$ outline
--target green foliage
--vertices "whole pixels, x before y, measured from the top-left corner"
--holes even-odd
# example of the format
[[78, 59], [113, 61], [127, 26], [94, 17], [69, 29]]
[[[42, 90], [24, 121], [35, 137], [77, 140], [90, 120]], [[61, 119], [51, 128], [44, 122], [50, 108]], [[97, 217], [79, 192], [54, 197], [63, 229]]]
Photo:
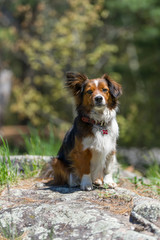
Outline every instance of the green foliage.
[[144, 156], [145, 160], [150, 163], [149, 167], [146, 170], [146, 174], [145, 172], [146, 177], [150, 180], [152, 185], [155, 185], [160, 186], [160, 165], [159, 165], [157, 160], [153, 152], [149, 152], [149, 154]]
[[159, 174], [156, 173], [158, 173], [157, 170], [159, 171], [159, 167], [156, 166], [158, 165], [154, 166], [153, 166], [148, 169], [147, 174], [147, 179], [151, 182], [146, 184], [143, 178], [140, 178], [136, 176], [132, 178], [129, 178], [130, 182], [134, 185], [136, 189], [145, 187], [147, 189], [142, 191], [144, 192], [148, 190], [151, 191], [155, 194], [160, 194], [160, 187]]
[[[18, 170], [14, 162], [11, 161], [10, 156], [10, 152], [9, 147], [7, 142], [2, 139], [1, 138], [2, 144], [0, 147], [0, 186], [7, 185], [5, 184], [10, 184], [16, 181], [20, 178], [27, 178], [35, 176], [39, 173], [42, 168], [44, 164], [42, 161], [22, 162], [23, 173], [18, 173]], [[25, 138], [25, 148], [28, 154], [35, 155], [56, 155], [57, 152], [60, 144], [58, 140], [55, 140], [53, 134], [51, 133], [49, 138], [48, 140], [43, 137], [41, 138], [36, 131], [33, 131], [31, 136], [30, 138], [26, 137]]]
[[16, 227], [12, 221], [13, 220], [11, 215], [11, 221], [10, 223], [6, 222], [6, 226], [4, 228], [3, 226], [0, 222], [0, 238], [3, 240], [3, 239], [6, 240], [12, 240], [10, 239], [19, 240], [23, 240], [23, 237], [26, 235], [24, 234], [19, 235], [17, 232], [17, 231]]
[[40, 135], [36, 129], [33, 129], [29, 132], [31, 132], [31, 134], [28, 138], [28, 136], [24, 136], [25, 146], [26, 153], [30, 155], [36, 155], [47, 156], [47, 155], [51, 156], [55, 156], [57, 153], [59, 149], [60, 145], [60, 141], [54, 137], [53, 131], [50, 130], [49, 135], [49, 137], [45, 137], [44, 134]]
[[11, 162], [10, 157], [9, 147], [7, 142], [5, 142], [1, 137], [1, 140], [3, 144], [4, 145], [0, 146], [0, 157], [1, 155], [0, 164], [0, 186], [4, 185], [5, 184], [9, 184], [10, 182], [14, 182], [17, 178], [17, 170], [13, 163]]
[[49, 1], [47, 0], [41, 1], [35, 0], [25, 1], [23, 0], [5, 1], [0, 2], [1, 25], [0, 30], [0, 45], [4, 47], [0, 49], [1, 63], [3, 68], [9, 67], [14, 71], [13, 93], [10, 108], [11, 113], [18, 117], [19, 123], [31, 122], [35, 126], [45, 126], [49, 124], [50, 117], [59, 118], [70, 122], [73, 114], [71, 99], [64, 88], [65, 72], [70, 70], [79, 71], [88, 75], [88, 77], [97, 77], [106, 72], [123, 85], [123, 95], [120, 101], [121, 102], [119, 119], [120, 129], [120, 144], [127, 146], [136, 146], [143, 147], [160, 146], [159, 134], [160, 136], [159, 92], [160, 84], [159, 80], [160, 70], [158, 63], [160, 54], [159, 44], [160, 38], [160, 8], [158, 0], [131, 0], [113, 1], [97, 0], [99, 1], [86, 0], [85, 4], [80, 0]]
[[[100, 29], [104, 24], [101, 17], [102, 12], [105, 19], [103, 8], [104, 1], [100, 0], [93, 4], [88, 0], [83, 5], [80, 0], [76, 1], [70, 0], [62, 4], [52, 3], [47, 1], [39, 2], [35, 1], [34, 10], [30, 3], [27, 4], [22, 1], [15, 1], [9, 5], [14, 11], [14, 17], [20, 22], [22, 31], [15, 33], [17, 40], [15, 44], [17, 49], [14, 59], [16, 56], [19, 66], [30, 69], [28, 73], [24, 74], [24, 71], [20, 72], [15, 72], [16, 76], [14, 87], [14, 99], [11, 105], [11, 111], [18, 114], [20, 120], [29, 119], [34, 125], [38, 125], [46, 123], [42, 116], [46, 114], [53, 116], [57, 116], [67, 120], [71, 120], [72, 110], [69, 106], [70, 102], [63, 87], [64, 73], [71, 69], [84, 72], [88, 68], [88, 75], [96, 74], [104, 65], [110, 55], [110, 61], [108, 64], [108, 70], [111, 66], [111, 62], [114, 54], [118, 50], [116, 46], [112, 44], [108, 44], [106, 40], [101, 37]], [[64, 9], [63, 14], [60, 14], [62, 6]], [[93, 33], [95, 41], [92, 41]]]
[[[39, 161], [25, 162], [21, 164], [24, 171], [23, 174], [18, 173], [17, 167], [16, 167], [15, 163], [11, 161], [10, 156], [11, 155], [8, 144], [5, 140], [1, 138], [2, 144], [0, 147], [0, 186], [15, 182], [19, 178], [27, 178], [32, 177], [37, 175], [42, 168], [44, 164], [42, 161]], [[24, 144], [25, 153], [30, 154], [28, 155], [54, 156], [56, 155], [59, 149], [60, 145], [60, 141], [54, 137], [53, 132], [50, 128], [49, 136], [47, 137], [43, 135], [39, 136], [39, 132], [32, 128], [30, 137], [26, 136], [24, 136], [25, 146]], [[18, 152], [17, 148], [16, 150], [16, 154]]]
[[26, 163], [22, 164], [22, 167], [24, 171], [22, 176], [21, 176], [23, 179], [28, 178], [34, 177], [38, 175], [38, 174], [42, 169], [44, 165], [45, 164], [41, 161], [36, 160], [34, 161], [30, 162], [32, 163]]
[[149, 178], [152, 184], [155, 185], [160, 186], [160, 165], [159, 167], [158, 163], [155, 162], [154, 164], [150, 166], [146, 173], [147, 178]]
[[140, 178], [136, 176], [132, 178], [129, 178], [129, 179], [131, 182], [132, 183], [135, 185], [135, 188], [139, 187], [139, 186], [144, 184], [143, 179], [144, 178]]
[[[19, 116], [20, 120], [28, 119], [35, 125], [42, 125], [48, 122], [42, 117], [45, 115], [60, 117], [66, 120], [71, 120], [72, 112], [72, 108], [70, 108], [70, 98], [69, 101], [65, 90], [63, 81], [65, 77], [65, 72], [69, 70], [84, 71], [88, 68], [87, 75], [98, 74], [98, 71], [106, 65], [106, 60], [109, 68], [111, 68], [111, 63], [114, 62], [114, 55], [118, 50], [115, 45], [107, 43], [106, 39], [101, 38], [101, 29], [104, 25], [101, 16], [103, 10], [104, 0], [97, 0], [94, 4], [89, 0], [85, 1], [85, 5], [79, 0], [76, 1], [70, 0], [62, 4], [55, 4], [47, 1], [39, 2], [35, 1], [34, 12], [30, 3], [27, 4], [22, 1], [12, 4], [16, 12], [17, 20], [21, 17], [20, 23], [23, 31], [15, 33], [18, 40], [15, 44], [22, 62], [18, 63], [24, 68], [26, 67], [30, 70], [24, 75], [24, 71], [16, 74], [16, 79], [14, 84], [13, 95], [14, 99], [11, 105], [11, 111]], [[60, 7], [64, 7], [64, 13], [60, 14]], [[110, 55], [110, 62], [107, 60]], [[91, 41], [94, 36], [95, 41]]]
[[158, 44], [160, 37], [159, 26], [160, 28], [160, 21], [158, 21], [160, 13], [160, 8], [157, 0], [143, 1], [133, 0], [130, 2], [126, 0], [117, 1], [106, 1], [106, 7], [109, 9], [110, 13], [108, 24], [118, 34], [117, 38], [113, 38], [113, 44], [117, 43], [118, 49], [119, 62], [116, 62], [115, 66], [117, 71], [121, 73], [124, 92], [123, 96], [121, 99], [121, 104], [120, 108], [122, 114], [119, 118], [121, 132], [120, 141], [121, 145], [136, 146], [141, 147], [145, 146], [149, 147], [154, 146], [160, 146], [159, 136], [160, 134], [160, 130], [158, 123], [160, 119], [156, 112], [159, 112], [158, 95], [159, 81], [157, 77], [160, 75], [160, 71], [157, 60], [158, 60], [159, 50]]

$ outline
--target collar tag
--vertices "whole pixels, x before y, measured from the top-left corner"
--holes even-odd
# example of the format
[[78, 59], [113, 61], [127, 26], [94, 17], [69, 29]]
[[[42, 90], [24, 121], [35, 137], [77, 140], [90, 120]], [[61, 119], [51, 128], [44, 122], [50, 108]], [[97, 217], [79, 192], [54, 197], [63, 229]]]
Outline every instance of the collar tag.
[[102, 131], [101, 129], [101, 133], [104, 135], [107, 135], [108, 134], [108, 130], [107, 129], [103, 129]]

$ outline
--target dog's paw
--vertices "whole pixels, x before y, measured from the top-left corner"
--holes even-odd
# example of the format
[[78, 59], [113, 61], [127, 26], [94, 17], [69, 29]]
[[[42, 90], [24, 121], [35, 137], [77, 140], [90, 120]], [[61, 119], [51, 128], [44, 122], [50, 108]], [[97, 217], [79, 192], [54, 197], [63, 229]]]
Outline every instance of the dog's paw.
[[109, 174], [105, 176], [103, 181], [105, 185], [106, 183], [108, 186], [108, 187], [112, 188], [116, 188], [117, 186], [117, 185], [113, 180], [112, 175]]
[[80, 186], [81, 190], [86, 191], [91, 191], [93, 188], [92, 184], [85, 185], [81, 184]]
[[98, 186], [102, 185], [102, 180], [100, 179], [96, 179], [94, 182], [94, 184]]
[[80, 186], [81, 190], [91, 191], [93, 188], [92, 181], [90, 175], [91, 174], [84, 174], [81, 180], [81, 182]]
[[114, 181], [112, 182], [105, 183], [107, 184], [109, 188], [116, 188], [117, 186], [117, 185]]

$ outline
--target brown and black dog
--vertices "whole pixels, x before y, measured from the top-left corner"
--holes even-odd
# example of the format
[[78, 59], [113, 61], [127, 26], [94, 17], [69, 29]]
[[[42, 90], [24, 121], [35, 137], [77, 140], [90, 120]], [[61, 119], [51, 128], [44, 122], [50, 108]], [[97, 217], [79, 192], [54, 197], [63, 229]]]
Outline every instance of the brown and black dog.
[[116, 165], [116, 141], [119, 134], [119, 130], [116, 118], [116, 113], [118, 109], [118, 98], [122, 93], [121, 85], [114, 81], [106, 74], [99, 78], [91, 79], [84, 75], [79, 73], [68, 72], [67, 75], [66, 85], [71, 91], [75, 99], [77, 114], [77, 116], [71, 129], [67, 132], [57, 156], [52, 161], [52, 165], [55, 184], [67, 184], [71, 187], [79, 185], [82, 190], [90, 190], [93, 188], [92, 183], [100, 185], [104, 183], [110, 186], [115, 188], [116, 184], [113, 180], [112, 175]]

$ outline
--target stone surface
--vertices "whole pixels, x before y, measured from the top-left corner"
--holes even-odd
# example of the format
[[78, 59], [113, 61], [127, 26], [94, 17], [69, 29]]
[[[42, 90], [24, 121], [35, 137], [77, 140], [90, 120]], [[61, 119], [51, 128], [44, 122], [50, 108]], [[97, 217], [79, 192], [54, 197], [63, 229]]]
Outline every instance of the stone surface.
[[[52, 239], [57, 240], [80, 239], [99, 240], [104, 239], [121, 240], [149, 240], [160, 239], [159, 225], [160, 209], [160, 204], [159, 200], [139, 196], [135, 192], [119, 187], [115, 189], [100, 189], [96, 188], [91, 192], [82, 191], [78, 188], [58, 187], [49, 186], [41, 181], [31, 179], [20, 182], [16, 185], [2, 191], [0, 197], [0, 239], [16, 239], [18, 236], [25, 240]], [[147, 222], [136, 219], [136, 215], [147, 221]]]
[[146, 168], [146, 166], [151, 166], [156, 163], [156, 164], [160, 165], [160, 149], [158, 148], [153, 148], [149, 150], [147, 149], [142, 149], [131, 147], [133, 148], [119, 148], [118, 150], [119, 158], [120, 156], [123, 160], [124, 161], [125, 159], [125, 163], [129, 163], [128, 164], [133, 166], [137, 169], [141, 170], [141, 172], [145, 172]]
[[136, 212], [137, 213], [148, 220], [152, 222], [159, 222], [159, 227], [160, 225], [160, 202], [155, 200], [150, 199], [152, 198], [136, 197], [134, 200], [134, 205], [132, 211]]

